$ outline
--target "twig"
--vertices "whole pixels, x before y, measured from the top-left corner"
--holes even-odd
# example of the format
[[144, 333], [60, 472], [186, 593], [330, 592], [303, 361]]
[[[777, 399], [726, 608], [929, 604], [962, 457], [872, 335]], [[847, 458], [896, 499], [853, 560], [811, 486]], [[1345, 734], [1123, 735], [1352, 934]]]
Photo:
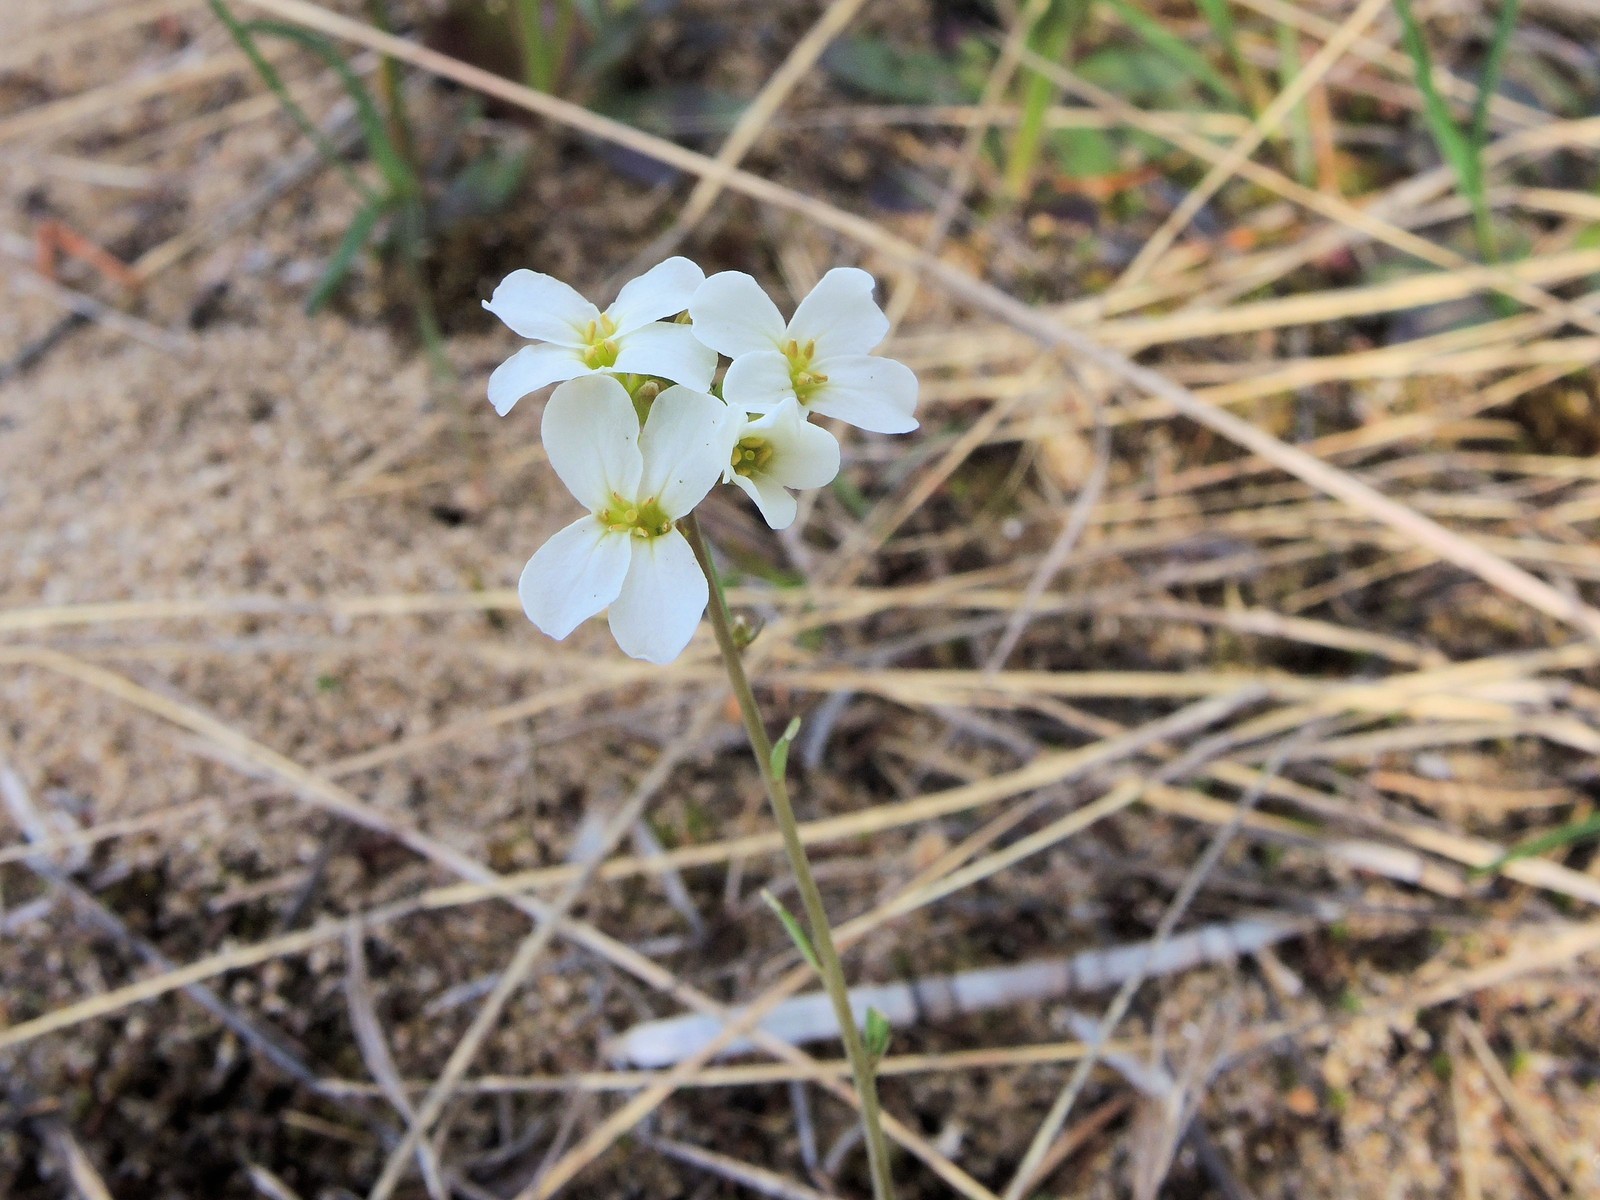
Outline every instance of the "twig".
[[[849, 1006], [859, 1022], [870, 1007], [878, 1009], [896, 1029], [1122, 985], [1129, 981], [1177, 974], [1202, 966], [1229, 962], [1260, 949], [1297, 937], [1338, 915], [1331, 910], [1314, 917], [1255, 917], [1205, 926], [1181, 935], [1083, 951], [1074, 956], [916, 979], [901, 983], [851, 988]], [[720, 1023], [693, 1014], [633, 1025], [606, 1048], [611, 1061], [645, 1068], [670, 1066], [700, 1051], [722, 1031]], [[836, 1036], [828, 996], [813, 991], [785, 1001], [762, 1018], [759, 1028], [792, 1044], [803, 1045]], [[747, 1039], [724, 1045], [722, 1054], [747, 1053], [754, 1047]]]

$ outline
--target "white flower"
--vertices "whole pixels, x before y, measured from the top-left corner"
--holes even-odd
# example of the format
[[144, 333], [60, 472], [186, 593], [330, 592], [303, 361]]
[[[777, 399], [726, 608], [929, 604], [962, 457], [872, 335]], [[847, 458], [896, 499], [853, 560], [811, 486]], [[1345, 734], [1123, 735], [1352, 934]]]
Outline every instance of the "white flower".
[[609, 606], [609, 624], [621, 649], [632, 656], [663, 664], [676, 658], [691, 639], [708, 600], [708, 585], [684, 536], [674, 527], [708, 492], [729, 464], [737, 414], [711, 395], [681, 386], [670, 387], [656, 396], [642, 430], [631, 398], [619, 380], [593, 374], [563, 383], [547, 403], [540, 430], [552, 468], [590, 513], [557, 533], [530, 559], [519, 580], [519, 595], [528, 617], [549, 636], [563, 640], [578, 624]]
[[775, 530], [787, 528], [796, 517], [797, 503], [789, 488], [813, 488], [825, 486], [837, 476], [840, 465], [840, 445], [829, 431], [807, 422], [797, 400], [786, 398], [768, 414], [743, 423], [733, 447], [731, 461], [724, 471], [723, 481], [735, 484], [754, 501], [769, 526]]
[[487, 393], [497, 413], [504, 416], [520, 398], [548, 384], [593, 374], [634, 374], [655, 376], [701, 391], [708, 389], [717, 365], [716, 355], [696, 338], [688, 326], [661, 320], [684, 311], [704, 278], [703, 270], [686, 258], [674, 256], [624, 285], [614, 303], [603, 312], [566, 284], [549, 276], [524, 269], [511, 272], [483, 305], [519, 335], [543, 343], [524, 347], [492, 372]]
[[731, 406], [758, 413], [772, 412], [785, 399], [794, 398], [808, 411], [837, 418], [871, 432], [902, 433], [916, 429], [917, 378], [900, 362], [868, 354], [888, 333], [889, 322], [872, 298], [874, 282], [869, 274], [856, 268], [830, 269], [799, 305], [787, 325], [771, 299], [749, 274], [724, 271], [705, 280], [688, 305], [695, 337], [732, 360], [723, 384], [723, 396]]

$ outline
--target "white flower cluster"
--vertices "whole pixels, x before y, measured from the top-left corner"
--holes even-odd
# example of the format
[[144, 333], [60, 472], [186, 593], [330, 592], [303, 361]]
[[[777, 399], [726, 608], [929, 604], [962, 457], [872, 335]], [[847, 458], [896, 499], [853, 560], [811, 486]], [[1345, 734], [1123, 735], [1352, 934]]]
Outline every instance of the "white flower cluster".
[[[869, 353], [887, 334], [889, 322], [873, 299], [874, 279], [859, 268], [829, 270], [787, 321], [753, 277], [736, 271], [706, 277], [694, 262], [676, 256], [628, 283], [603, 313], [566, 284], [546, 275], [519, 269], [503, 280], [485, 306], [518, 334], [533, 341], [499, 366], [489, 379], [488, 398], [501, 416], [531, 391], [559, 382], [543, 413], [541, 433], [552, 468], [589, 513], [553, 536], [528, 562], [518, 584], [527, 616], [557, 640], [606, 608], [618, 645], [631, 656], [663, 664], [677, 657], [689, 642], [709, 599], [708, 586], [678, 525], [720, 480], [744, 490], [773, 529], [787, 528], [798, 511], [791, 489], [824, 487], [839, 473], [840, 449], [832, 434], [807, 419], [814, 412], [878, 433], [906, 433], [916, 428], [917, 380], [906, 365]], [[721, 355], [730, 360], [719, 384], [715, 384]]]

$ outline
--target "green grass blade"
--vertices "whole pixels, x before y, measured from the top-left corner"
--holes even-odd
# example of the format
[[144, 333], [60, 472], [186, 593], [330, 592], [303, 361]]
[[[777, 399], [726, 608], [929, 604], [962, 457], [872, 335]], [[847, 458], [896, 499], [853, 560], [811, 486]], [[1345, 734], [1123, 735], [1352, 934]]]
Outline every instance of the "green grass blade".
[[1197, 6], [1211, 26], [1214, 34], [1233, 58], [1239, 57], [1236, 29], [1232, 16], [1229, 0], [1197, 0]]
[[357, 213], [328, 263], [316, 287], [306, 301], [306, 312], [313, 315], [322, 308], [342, 283], [352, 267], [356, 258], [371, 238], [378, 222], [394, 205], [393, 198], [386, 196], [376, 196], [363, 205]]
[[1547, 852], [1600, 836], [1600, 813], [1584, 820], [1560, 827], [1530, 839], [1508, 851], [1494, 862], [1476, 870], [1474, 874], [1490, 874], [1499, 872], [1508, 864], [1518, 860], [1541, 855]]
[[1480, 76], [1477, 95], [1468, 129], [1469, 140], [1474, 147], [1480, 148], [1486, 144], [1489, 106], [1499, 84], [1505, 56], [1520, 11], [1520, 0], [1502, 0], [1495, 31]]
[[[1038, 73], [1029, 73], [1023, 84], [1019, 122], [1008, 150], [1004, 175], [1004, 192], [1011, 199], [1020, 199], [1027, 190], [1033, 175], [1044, 130], [1045, 116], [1056, 94], [1053, 82]], [[1060, 61], [1068, 54], [1078, 28], [1087, 16], [1092, 0], [1051, 0], [1026, 36], [1028, 49], [1053, 62]]]
[[1409, 0], [1394, 0], [1395, 8], [1401, 22], [1403, 44], [1413, 63], [1415, 82], [1424, 103], [1424, 115], [1441, 155], [1455, 172], [1463, 192], [1469, 199], [1474, 190], [1482, 191], [1477, 184], [1476, 156], [1446, 103], [1434, 84], [1432, 56]]
[[408, 194], [420, 190], [415, 174], [394, 145], [384, 121], [371, 94], [333, 44], [321, 35], [291, 24], [274, 21], [253, 21], [244, 28], [252, 34], [266, 34], [293, 42], [319, 57], [339, 78], [344, 88], [356, 106], [358, 119], [369, 151], [393, 193]]
[[[1473, 140], [1458, 126], [1450, 109], [1434, 85], [1432, 57], [1409, 0], [1393, 0], [1401, 22], [1402, 40], [1414, 66], [1417, 86], [1424, 100], [1424, 113], [1439, 151], [1456, 175], [1461, 192], [1470, 204], [1480, 253], [1486, 262], [1495, 262], [1499, 256], [1485, 190], [1481, 165], [1481, 144]], [[1486, 104], [1482, 88], [1478, 100]]]
[[1239, 42], [1231, 8], [1231, 0], [1197, 0], [1197, 5], [1210, 25], [1214, 34], [1224, 47], [1254, 112], [1259, 113], [1266, 103], [1265, 92], [1260, 72], [1244, 55]]
[[1235, 112], [1246, 108], [1237, 88], [1210, 64], [1205, 56], [1129, 0], [1104, 0], [1142, 40], [1180, 66], [1222, 103]]
[[212, 11], [223, 24], [262, 80], [300, 130], [311, 140], [325, 160], [342, 174], [353, 187], [370, 200], [372, 193], [345, 161], [340, 152], [293, 98], [276, 69], [262, 54], [249, 27], [240, 22], [222, 0], [209, 0]]
[[[1315, 180], [1315, 157], [1308, 104], [1304, 100], [1295, 106], [1287, 121], [1296, 175], [1303, 184], [1312, 185]], [[1302, 69], [1299, 35], [1297, 31], [1287, 24], [1279, 24], [1277, 31], [1281, 67], [1280, 86], [1286, 89]]]

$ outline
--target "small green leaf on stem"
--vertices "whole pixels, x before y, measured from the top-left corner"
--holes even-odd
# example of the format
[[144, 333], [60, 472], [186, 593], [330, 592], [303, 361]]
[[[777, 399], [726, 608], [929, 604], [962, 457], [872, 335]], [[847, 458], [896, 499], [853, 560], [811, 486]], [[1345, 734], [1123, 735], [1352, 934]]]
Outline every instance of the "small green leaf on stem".
[[864, 1032], [864, 1042], [866, 1051], [874, 1068], [886, 1054], [893, 1033], [888, 1020], [876, 1007], [869, 1007], [867, 1011]]
[[801, 721], [798, 716], [790, 721], [783, 734], [773, 746], [769, 761], [773, 776], [779, 779], [785, 778], [789, 749], [800, 729]]
[[734, 642], [738, 649], [743, 650], [753, 643], [764, 627], [764, 620], [757, 615], [740, 613], [732, 615], [731, 631]]
[[820, 975], [822, 971], [819, 961], [807, 935], [797, 920], [777, 898], [768, 889], [762, 889], [760, 897], [776, 915], [785, 928], [804, 959]]

